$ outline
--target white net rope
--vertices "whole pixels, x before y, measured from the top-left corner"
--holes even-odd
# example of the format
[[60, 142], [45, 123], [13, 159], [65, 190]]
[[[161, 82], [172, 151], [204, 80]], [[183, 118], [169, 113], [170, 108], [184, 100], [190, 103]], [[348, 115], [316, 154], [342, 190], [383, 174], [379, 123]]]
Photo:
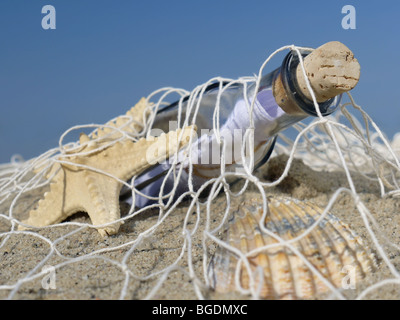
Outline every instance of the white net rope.
[[[369, 298], [377, 289], [400, 284], [400, 278], [395, 258], [400, 249], [396, 228], [396, 216], [400, 209], [400, 133], [390, 141], [362, 108], [356, 104], [350, 94], [333, 116], [324, 117], [320, 114], [308, 124], [300, 122], [293, 126], [299, 131], [294, 140], [281, 133], [270, 160], [282, 159], [280, 174], [271, 181], [265, 180], [261, 169], [253, 171], [254, 154], [250, 153], [250, 158], [245, 157], [245, 144], [242, 151], [243, 170], [239, 172], [225, 172], [224, 152], [221, 158], [221, 172], [219, 176], [209, 180], [198, 190], [194, 190], [191, 178], [193, 164], [188, 160], [189, 176], [188, 191], [172, 201], [176, 189], [156, 203], [139, 209], [133, 205], [122, 207], [124, 213], [119, 221], [126, 223], [116, 235], [102, 239], [85, 214], [56, 225], [19, 231], [17, 226], [47, 189], [55, 173], [46, 176], [55, 163], [68, 163], [71, 156], [83, 155], [103, 149], [125, 139], [137, 140], [149, 133], [158, 109], [170, 103], [170, 96], [189, 96], [188, 107], [195, 116], [177, 119], [182, 127], [195, 123], [195, 118], [206, 88], [213, 83], [229, 83], [224, 88], [237, 84], [259, 83], [264, 69], [274, 55], [282, 51], [306, 49], [294, 46], [285, 46], [272, 53], [261, 66], [258, 75], [236, 79], [214, 78], [190, 91], [174, 88], [162, 88], [146, 97], [147, 113], [142, 130], [128, 134], [126, 128], [132, 127], [134, 121], [128, 116], [123, 116], [123, 124], [117, 128], [111, 124], [121, 120], [114, 119], [106, 125], [81, 125], [68, 129], [60, 139], [59, 146], [27, 162], [15, 155], [8, 164], [0, 165], [0, 294], [2, 299], [39, 298], [100, 298], [105, 299], [208, 298], [210, 282], [207, 271], [210, 260], [217, 247], [221, 246], [235, 253], [243, 265], [250, 269], [247, 256], [228, 244], [222, 236], [226, 223], [232, 215], [235, 201], [240, 201], [248, 193], [257, 194], [263, 199], [263, 208], [266, 213], [267, 196], [278, 191], [282, 183], [289, 177], [294, 163], [300, 160], [313, 172], [341, 173], [343, 177], [334, 189], [318, 191], [314, 200], [324, 202], [324, 216], [346, 197], [348, 206], [353, 208], [352, 222], [379, 259], [380, 265], [371, 280], [351, 293], [334, 287], [320, 274], [321, 279], [331, 290], [331, 298]], [[63, 142], [72, 131], [90, 130], [94, 132], [108, 128], [111, 134], [99, 137], [100, 144], [96, 150], [81, 151], [79, 142]], [[237, 291], [249, 298], [260, 298], [257, 285], [246, 289], [237, 284]], [[319, 273], [290, 242], [280, 239], [282, 245], [286, 246], [301, 257], [314, 273]], [[214, 132], [219, 140], [219, 119], [220, 107], [217, 99], [214, 115]], [[173, 163], [170, 172], [179, 180], [183, 168]], [[134, 194], [142, 192], [126, 181], [119, 181]], [[385, 207], [381, 216], [378, 209], [371, 209], [374, 201]], [[228, 182], [233, 177], [240, 177], [240, 183], [233, 188]], [[363, 191], [355, 179], [369, 183]], [[253, 105], [249, 103], [248, 108], [251, 119]], [[341, 214], [340, 219], [347, 223], [346, 216]], [[48, 286], [53, 275], [54, 287]], [[250, 284], [256, 279], [250, 275]], [[250, 129], [246, 134], [254, 134]]]

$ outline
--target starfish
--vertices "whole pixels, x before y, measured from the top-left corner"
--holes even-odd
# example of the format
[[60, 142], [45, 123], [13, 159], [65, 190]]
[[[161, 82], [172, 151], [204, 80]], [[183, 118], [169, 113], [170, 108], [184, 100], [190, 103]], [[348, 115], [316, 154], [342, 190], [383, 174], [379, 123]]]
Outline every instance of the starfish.
[[[79, 141], [81, 146], [79, 154], [73, 154], [68, 157], [58, 158], [51, 168], [47, 176], [54, 175], [50, 184], [50, 191], [46, 192], [43, 199], [39, 200], [37, 208], [30, 211], [29, 218], [23, 223], [32, 226], [39, 227], [59, 223], [75, 213], [83, 211], [88, 213], [93, 225], [98, 226], [108, 224], [97, 228], [102, 236], [112, 235], [118, 232], [121, 222], [112, 223], [120, 218], [119, 195], [123, 185], [121, 181], [125, 181], [138, 174], [155, 164], [164, 160], [172, 155], [187, 143], [197, 128], [190, 126], [183, 129], [179, 129], [157, 137], [142, 138], [135, 142], [126, 137], [108, 146], [102, 148], [105, 144], [104, 140], [97, 141], [96, 138], [108, 136], [108, 141], [112, 138], [122, 138], [122, 133], [106, 127], [93, 134], [94, 140], [82, 132]], [[127, 123], [127, 118], [119, 118], [108, 125], [116, 128]], [[137, 130], [141, 125], [136, 123], [129, 128], [135, 127], [131, 132]], [[145, 109], [137, 108], [135, 115], [139, 115]], [[21, 225], [19, 229], [25, 229]]]

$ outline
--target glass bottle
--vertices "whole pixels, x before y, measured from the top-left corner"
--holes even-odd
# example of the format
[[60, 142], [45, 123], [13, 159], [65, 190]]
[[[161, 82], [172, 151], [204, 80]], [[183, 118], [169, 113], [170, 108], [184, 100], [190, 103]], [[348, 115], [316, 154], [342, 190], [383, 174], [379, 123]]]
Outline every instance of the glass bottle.
[[[254, 143], [247, 142], [246, 148], [250, 145], [254, 147], [254, 170], [265, 163], [271, 154], [276, 140], [277, 133], [302, 120], [309, 116], [318, 116], [313, 102], [304, 95], [296, 79], [296, 70], [299, 63], [299, 57], [295, 51], [291, 51], [285, 57], [280, 67], [261, 78], [258, 88], [255, 81], [243, 83], [213, 83], [206, 88], [203, 95], [190, 103], [191, 97], [185, 97], [159, 110], [154, 120], [152, 128], [167, 132], [181, 126], [186, 116], [190, 125], [193, 118], [197, 128], [197, 138], [191, 146], [190, 157], [192, 161], [190, 165], [183, 153], [178, 154], [179, 165], [184, 167], [174, 197], [175, 199], [188, 189], [189, 172], [192, 172], [193, 190], [197, 190], [207, 181], [221, 175], [221, 155], [224, 156], [223, 166], [224, 172], [237, 172], [243, 168], [242, 147], [246, 138], [250, 137]], [[165, 175], [171, 167], [172, 160], [167, 161], [152, 168], [136, 178], [134, 183], [136, 188], [146, 195], [155, 198], [150, 200], [140, 195], [136, 195], [135, 205], [141, 207], [155, 202], [161, 191], [165, 196], [173, 188], [175, 180], [174, 174]], [[335, 111], [342, 99], [341, 94], [318, 104], [322, 116], [328, 115]], [[252, 113], [252, 122], [249, 112], [255, 96]], [[301, 51], [303, 58], [307, 56], [309, 52]], [[218, 117], [215, 118], [214, 111], [218, 106]], [[253, 134], [246, 133], [250, 128], [254, 128]], [[163, 190], [160, 189], [164, 179], [166, 179]], [[213, 119], [219, 119], [217, 124]], [[196, 112], [196, 107], [199, 102], [199, 106]], [[193, 164], [192, 170], [188, 169]]]

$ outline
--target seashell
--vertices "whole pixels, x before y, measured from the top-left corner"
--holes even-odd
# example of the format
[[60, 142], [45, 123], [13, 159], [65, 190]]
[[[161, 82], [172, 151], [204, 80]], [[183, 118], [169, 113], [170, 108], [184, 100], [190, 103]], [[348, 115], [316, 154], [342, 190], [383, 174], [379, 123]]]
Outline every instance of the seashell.
[[[317, 225], [316, 220], [321, 217], [323, 210], [311, 202], [282, 197], [268, 197], [268, 210], [264, 225], [275, 237], [261, 231], [259, 224], [262, 218], [263, 208], [262, 199], [258, 198], [243, 202], [228, 224], [227, 233], [227, 244], [238, 250], [247, 257], [249, 269], [233, 250], [229, 250], [224, 247], [220, 247], [212, 258], [208, 268], [208, 275], [212, 287], [216, 292], [225, 293], [237, 290], [236, 283], [240, 284], [242, 289], [248, 290], [257, 296], [264, 299], [315, 299], [317, 295], [327, 293], [331, 290], [317, 274], [295, 253], [296, 249], [317, 270], [319, 274], [336, 288], [340, 288], [347, 284], [350, 276], [354, 276], [353, 281], [357, 281], [363, 278], [377, 266], [375, 258], [362, 243], [361, 239], [345, 224], [329, 212]], [[290, 249], [287, 245], [279, 244], [279, 238], [286, 241], [297, 238], [291, 244], [295, 250]], [[238, 267], [239, 280], [235, 282], [235, 272]], [[249, 268], [254, 281], [250, 282]]]

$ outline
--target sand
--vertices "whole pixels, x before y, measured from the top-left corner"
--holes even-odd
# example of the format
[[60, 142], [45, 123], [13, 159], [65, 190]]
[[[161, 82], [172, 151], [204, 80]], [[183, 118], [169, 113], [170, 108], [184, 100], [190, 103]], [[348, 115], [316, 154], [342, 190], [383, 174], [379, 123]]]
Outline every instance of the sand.
[[[160, 281], [160, 275], [148, 276], [163, 270], [178, 260], [175, 268], [170, 271], [166, 279], [151, 298], [156, 299], [197, 299], [188, 266], [188, 249], [181, 250], [186, 238], [182, 233], [184, 221], [190, 201], [183, 201], [159, 226], [154, 233], [136, 247], [131, 246], [141, 233], [158, 222], [159, 218], [157, 209], [151, 209], [126, 221], [118, 234], [107, 238], [102, 238], [95, 229], [87, 227], [80, 229], [76, 226], [65, 223], [61, 226], [41, 229], [28, 234], [4, 234], [11, 229], [7, 219], [0, 219], [0, 291], [0, 298], [25, 299], [129, 299], [144, 299]], [[301, 200], [308, 199], [323, 207], [327, 205], [329, 199], [339, 187], [349, 187], [344, 172], [318, 172], [308, 167], [300, 160], [294, 160], [288, 176], [276, 187], [267, 189], [265, 193], [290, 196]], [[400, 198], [380, 198], [379, 184], [354, 173], [352, 177], [361, 200], [371, 212], [385, 236], [394, 244], [400, 245]], [[357, 210], [351, 197], [344, 193], [339, 196], [331, 211], [350, 226], [363, 240], [370, 249], [377, 254], [379, 265], [375, 271], [362, 281], [357, 283], [356, 289], [345, 290], [343, 294], [351, 300], [369, 286], [381, 280], [395, 278], [380, 257]], [[203, 255], [202, 236], [205, 220], [205, 208], [190, 213], [187, 226], [191, 230], [196, 226], [196, 218], [201, 217], [197, 232], [193, 236], [190, 250], [194, 273], [198, 279], [203, 280]], [[275, 156], [266, 164], [257, 170], [256, 175], [261, 181], [272, 181], [278, 178], [285, 167], [287, 155]], [[42, 282], [47, 279], [41, 274], [27, 282], [19, 282], [42, 262], [33, 274], [41, 271], [43, 266], [55, 266], [55, 288], [44, 289]], [[35, 193], [27, 195], [14, 207], [15, 217], [19, 219], [25, 218], [29, 210], [44, 190], [39, 190]], [[400, 299], [400, 294], [397, 286], [389, 284], [367, 294], [365, 299]], [[223, 191], [211, 204], [211, 226], [216, 227], [220, 222], [226, 206], [226, 199]], [[400, 268], [400, 258], [398, 250], [388, 244], [379, 232], [375, 230], [378, 239], [394, 267]], [[233, 293], [225, 295], [217, 294], [205, 287], [199, 286], [203, 296], [208, 299], [248, 299], [251, 297]], [[245, 199], [254, 196], [258, 191], [250, 184], [244, 195], [231, 201], [232, 210]], [[86, 213], [78, 213], [68, 220], [72, 222], [91, 223]], [[216, 249], [216, 244], [209, 240], [206, 243], [208, 255], [212, 255]], [[8, 214], [7, 203], [0, 207], [0, 213]], [[129, 207], [121, 203], [121, 213], [127, 214]], [[232, 189], [237, 189], [241, 186], [237, 184]], [[128, 278], [126, 270], [131, 270]], [[73, 230], [78, 232], [68, 235]]]

